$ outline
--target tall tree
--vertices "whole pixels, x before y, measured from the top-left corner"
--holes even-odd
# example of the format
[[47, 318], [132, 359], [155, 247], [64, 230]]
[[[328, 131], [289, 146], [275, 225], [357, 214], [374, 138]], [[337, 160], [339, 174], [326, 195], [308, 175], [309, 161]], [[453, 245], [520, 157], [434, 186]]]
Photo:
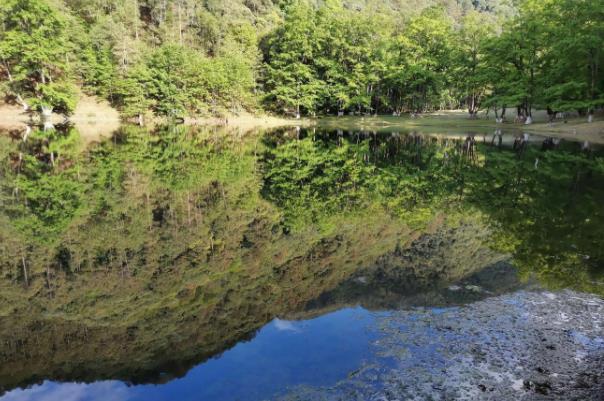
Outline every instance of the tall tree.
[[488, 20], [486, 16], [475, 11], [471, 11], [462, 20], [460, 29], [458, 33], [458, 42], [455, 47], [455, 61], [456, 69], [455, 73], [457, 85], [464, 100], [469, 114], [471, 118], [476, 118], [478, 112], [482, 104], [483, 99], [488, 86], [488, 78], [486, 61], [486, 44], [490, 38], [492, 38], [495, 32], [494, 26], [496, 21]]
[[298, 0], [286, 7], [284, 24], [267, 39], [265, 46], [266, 74], [265, 82], [268, 100], [275, 103], [280, 110], [293, 112], [299, 116], [302, 111], [313, 113], [323, 85], [319, 80], [313, 64], [316, 27], [313, 8], [304, 0]]
[[70, 58], [67, 35], [68, 24], [58, 11], [42, 0], [6, 0], [0, 6], [0, 70], [8, 83], [4, 86], [4, 90], [25, 108], [42, 109], [52, 109], [65, 114], [70, 114], [75, 107], [75, 99], [74, 88], [69, 79], [71, 71]]
[[396, 38], [394, 42], [395, 64], [390, 78], [399, 89], [402, 103], [406, 104], [407, 109], [416, 112], [422, 112], [441, 105], [441, 96], [450, 83], [452, 70], [453, 30], [452, 21], [446, 14], [442, 8], [436, 7], [425, 10], [419, 17], [413, 19]]
[[545, 30], [548, 34], [549, 40], [546, 56], [544, 86], [544, 102], [553, 109], [562, 111], [571, 110], [577, 110], [591, 114], [595, 108], [600, 107], [604, 104], [604, 53], [602, 46], [604, 39], [604, 3], [600, 1], [568, 0], [562, 0], [554, 1], [550, 0], [544, 11]]

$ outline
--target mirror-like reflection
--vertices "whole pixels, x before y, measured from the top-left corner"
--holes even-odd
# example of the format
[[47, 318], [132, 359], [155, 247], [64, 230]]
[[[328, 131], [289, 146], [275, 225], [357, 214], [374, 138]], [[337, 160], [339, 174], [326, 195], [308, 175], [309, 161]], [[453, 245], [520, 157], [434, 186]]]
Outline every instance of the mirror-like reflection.
[[[604, 295], [602, 239], [604, 235], [604, 158], [597, 148], [513, 134], [443, 136], [396, 132], [385, 133], [289, 129], [240, 135], [225, 130], [169, 126], [147, 131], [139, 127], [123, 127], [108, 139], [89, 145], [75, 129], [33, 130], [27, 135], [0, 135], [0, 301], [0, 390], [5, 391], [45, 381], [76, 381], [119, 380], [134, 384], [166, 383], [183, 376], [190, 387], [195, 369], [210, 377], [227, 376], [244, 357], [215, 370], [208, 364], [189, 369], [248, 340], [281, 344], [283, 337], [269, 337], [277, 317], [285, 321], [336, 316], [316, 323], [316, 338], [330, 338], [325, 348], [347, 337], [337, 321], [340, 308], [363, 306], [359, 326], [372, 324], [371, 312], [402, 310], [421, 306], [446, 307], [468, 304], [523, 288], [570, 289]], [[365, 357], [367, 350], [359, 345], [349, 362], [331, 366], [342, 377]], [[259, 383], [250, 399], [268, 399], [279, 386], [300, 384], [289, 378], [261, 390]], [[277, 349], [259, 351], [252, 344], [253, 355], [246, 356], [279, 367]], [[203, 393], [207, 399], [226, 399], [220, 391]], [[137, 395], [150, 399], [160, 387]], [[323, 358], [342, 358], [346, 351], [336, 355], [325, 352]], [[304, 384], [328, 385], [310, 377]], [[369, 344], [371, 336], [361, 337], [358, 344]], [[253, 391], [251, 377], [243, 391]]]

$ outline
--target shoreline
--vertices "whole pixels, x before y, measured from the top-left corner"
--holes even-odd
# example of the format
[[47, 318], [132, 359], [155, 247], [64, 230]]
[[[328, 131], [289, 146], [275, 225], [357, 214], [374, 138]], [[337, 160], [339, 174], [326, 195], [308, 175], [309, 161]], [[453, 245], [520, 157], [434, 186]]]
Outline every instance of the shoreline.
[[318, 120], [318, 126], [335, 129], [368, 130], [381, 131], [404, 130], [433, 131], [441, 134], [492, 130], [513, 131], [547, 137], [554, 137], [576, 142], [587, 141], [594, 144], [604, 145], [604, 120], [599, 119], [589, 123], [583, 119], [574, 118], [569, 120], [568, 123], [556, 122], [551, 125], [547, 122], [539, 121], [530, 125], [508, 122], [501, 124], [491, 120], [481, 119], [469, 119], [466, 115], [453, 111], [443, 114], [437, 113], [427, 114], [420, 118], [395, 117], [380, 115], [376, 117], [325, 117]]
[[224, 117], [209, 117], [185, 118], [184, 125], [189, 126], [206, 126], [232, 128], [236, 128], [245, 131], [250, 131], [256, 129], [273, 129], [285, 127], [308, 127], [316, 124], [316, 120], [307, 118], [297, 119], [291, 119], [283, 117], [268, 115], [263, 115], [244, 114], [240, 115], [231, 115]]
[[[283, 127], [307, 127], [315, 124], [317, 120], [308, 118], [295, 119], [265, 114], [255, 114], [244, 113], [237, 115], [228, 115], [224, 117], [186, 117], [183, 125], [192, 126], [209, 126], [216, 127], [220, 126], [239, 129], [245, 131], [256, 129], [271, 129]], [[57, 114], [53, 113], [49, 121], [56, 125], [66, 122], [74, 124], [77, 128], [90, 127], [94, 126], [100, 128], [104, 127], [106, 131], [119, 128], [119, 126], [132, 123], [122, 118], [117, 110], [109, 105], [108, 102], [90, 96], [82, 95], [73, 114], [67, 118]], [[40, 117], [33, 117], [18, 106], [0, 103], [0, 129], [10, 130], [15, 129], [25, 129], [26, 125], [40, 124]], [[152, 117], [145, 120], [144, 126], [151, 127], [161, 124], [169, 123], [168, 118]]]
[[[289, 127], [304, 127], [315, 126], [330, 129], [387, 131], [385, 130], [432, 130], [443, 133], [478, 130], [512, 130], [542, 136], [550, 136], [577, 142], [586, 141], [596, 144], [604, 145], [604, 120], [597, 120], [591, 123], [580, 119], [571, 119], [567, 123], [557, 122], [550, 124], [540, 121], [528, 126], [517, 123], [509, 123], [498, 124], [490, 120], [480, 119], [470, 120], [464, 112], [456, 111], [443, 112], [427, 114], [420, 118], [396, 117], [385, 115], [366, 117], [331, 117], [294, 119], [278, 116], [262, 114], [250, 114], [230, 115], [223, 117], [188, 117], [184, 119], [184, 126], [203, 126], [233, 128], [246, 132], [258, 129], [273, 129]], [[106, 102], [89, 96], [82, 96], [73, 115], [66, 120], [60, 115], [52, 114], [51, 123], [58, 124], [67, 121], [73, 124], [82, 131], [84, 136], [92, 140], [118, 129], [121, 125], [126, 124], [117, 111]], [[19, 106], [0, 104], [0, 130], [25, 129], [26, 125], [40, 121], [33, 119]], [[145, 126], [152, 127], [159, 124], [168, 123], [167, 119], [154, 117], [149, 119]]]

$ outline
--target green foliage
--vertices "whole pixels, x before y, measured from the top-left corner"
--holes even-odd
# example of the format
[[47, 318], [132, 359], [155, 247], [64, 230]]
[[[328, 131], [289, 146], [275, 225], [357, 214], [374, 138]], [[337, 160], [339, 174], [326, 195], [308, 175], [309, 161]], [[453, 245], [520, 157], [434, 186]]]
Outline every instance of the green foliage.
[[153, 103], [148, 97], [152, 89], [151, 84], [152, 79], [151, 74], [146, 65], [141, 63], [132, 67], [128, 71], [122, 78], [115, 81], [112, 87], [111, 97], [114, 103], [120, 107], [122, 112], [125, 117], [132, 117], [144, 114]]
[[398, 135], [388, 139], [359, 134], [339, 138], [336, 143], [328, 134], [322, 133], [281, 143], [268, 135], [266, 140], [268, 149], [264, 157], [264, 195], [286, 209], [286, 217], [289, 223], [297, 225], [307, 221], [317, 221], [326, 216], [338, 212], [357, 212], [365, 208], [371, 208], [378, 204], [413, 227], [422, 227], [431, 219], [434, 213], [449, 201], [456, 188], [458, 169], [466, 166], [455, 162], [443, 163], [445, 151], [435, 142], [423, 143], [423, 138]]
[[211, 58], [204, 57], [197, 52], [178, 45], [165, 45], [152, 52], [138, 64], [130, 68], [124, 76], [116, 81], [113, 90], [113, 100], [119, 105], [126, 116], [142, 115], [150, 106], [157, 115], [174, 116], [181, 116], [201, 113], [209, 109], [214, 112], [231, 107], [251, 105], [249, 94], [254, 86], [254, 80], [251, 67], [248, 62], [236, 55], [222, 56]]
[[601, 2], [555, 0], [541, 1], [527, 0], [522, 3], [519, 15], [504, 26], [504, 33], [490, 41], [487, 55], [490, 74], [489, 81], [493, 88], [489, 103], [504, 106], [519, 107], [527, 115], [531, 115], [531, 109], [536, 106], [549, 107], [553, 110], [566, 111], [570, 110], [589, 111], [601, 106], [604, 89], [604, 76], [598, 67], [604, 60], [600, 44], [604, 38], [604, 27], [602, 23], [603, 10]]
[[321, 217], [358, 206], [361, 197], [372, 189], [363, 184], [369, 181], [374, 169], [363, 162], [362, 155], [367, 153], [367, 144], [356, 146], [345, 143], [340, 146], [331, 142], [309, 137], [299, 140], [289, 141], [281, 145], [271, 144], [277, 148], [269, 150], [265, 156], [264, 173], [264, 195], [286, 209], [288, 222], [295, 224], [310, 221], [316, 221]]
[[140, 116], [150, 109], [158, 115], [180, 116], [256, 110], [260, 98], [267, 109], [288, 114], [383, 113], [420, 112], [464, 107], [473, 118], [481, 108], [515, 108], [527, 117], [535, 107], [564, 111], [592, 112], [604, 105], [604, 55], [601, 48], [604, 32], [602, 2], [565, 0], [477, 1], [418, 1], [412, 6], [396, 1], [291, 0], [276, 2], [231, 0], [227, 2], [121, 0], [84, 2], [79, 0], [8, 0], [0, 6], [1, 27], [0, 32], [0, 89], [8, 99], [37, 108], [51, 108], [68, 115], [75, 106], [75, 86], [110, 99], [128, 117]]
[[542, 84], [544, 88], [544, 101], [557, 110], [592, 110], [604, 104], [604, 77], [600, 67], [604, 61], [604, 55], [601, 44], [604, 39], [604, 4], [600, 2], [562, 0], [564, 1], [549, 2], [548, 7], [544, 9], [542, 18], [544, 22], [547, 39], [547, 51], [543, 68], [547, 71]]
[[394, 48], [399, 57], [397, 64], [403, 67], [398, 69], [395, 65], [393, 78], [399, 85], [399, 102], [408, 110], [419, 112], [441, 107], [441, 96], [450, 84], [451, 76], [449, 69], [452, 65], [453, 37], [452, 20], [446, 16], [443, 10], [438, 8], [431, 8], [410, 22], [401, 35], [397, 37]]
[[379, 112], [419, 112], [449, 108], [466, 107], [472, 117], [483, 107], [495, 108], [516, 107], [520, 113], [530, 116], [535, 107], [569, 110], [589, 111], [602, 106], [604, 79], [600, 65], [604, 62], [600, 44], [603, 38], [602, 11], [599, 2], [555, 0], [542, 1], [526, 0], [519, 3], [518, 13], [505, 20], [494, 14], [483, 13], [490, 6], [475, 4], [478, 11], [465, 7], [462, 15], [453, 17], [450, 8], [429, 7], [409, 19], [399, 19], [392, 13], [351, 11], [337, 1], [328, 2], [317, 8], [310, 2], [298, 0], [289, 2], [283, 7], [285, 14], [284, 22], [266, 40], [263, 47], [267, 66], [265, 85], [268, 106], [281, 111], [301, 110], [309, 114], [343, 111], [368, 113]]
[[20, 102], [37, 108], [50, 107], [61, 113], [70, 114], [75, 107], [74, 92], [68, 80], [71, 72], [71, 67], [68, 61], [69, 51], [67, 34], [68, 26], [66, 21], [58, 11], [41, 0], [9, 0], [0, 5], [0, 58], [2, 71], [8, 82], [5, 94], [13, 97]]
[[458, 36], [456, 45], [454, 51], [454, 60], [456, 85], [459, 91], [459, 95], [465, 97], [466, 105], [470, 114], [475, 115], [480, 108], [483, 102], [490, 83], [488, 74], [487, 43], [495, 36], [495, 21], [487, 16], [476, 12], [470, 12], [464, 18]]
[[294, 111], [298, 114], [301, 109], [310, 112], [314, 111], [322, 85], [312, 65], [315, 55], [315, 44], [314, 35], [316, 31], [315, 14], [313, 8], [304, 1], [295, 1], [286, 8], [286, 15], [283, 25], [267, 40], [266, 51], [269, 62], [267, 66], [266, 86], [268, 91], [267, 98], [283, 111]]
[[75, 167], [78, 162], [79, 143], [77, 131], [70, 129], [64, 132], [56, 131], [33, 131], [27, 142], [20, 144], [20, 150], [24, 155], [19, 165], [17, 174], [11, 173], [2, 182], [2, 191], [7, 194], [13, 192], [14, 198], [6, 203], [7, 211], [16, 228], [30, 243], [45, 244], [52, 244], [76, 215], [81, 205], [84, 194], [84, 187], [78, 178]]

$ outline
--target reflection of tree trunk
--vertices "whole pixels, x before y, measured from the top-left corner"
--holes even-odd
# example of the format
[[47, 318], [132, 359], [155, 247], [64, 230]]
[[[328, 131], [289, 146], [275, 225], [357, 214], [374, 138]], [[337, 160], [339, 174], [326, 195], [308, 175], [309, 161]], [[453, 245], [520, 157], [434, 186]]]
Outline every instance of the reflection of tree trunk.
[[191, 225], [191, 206], [190, 191], [187, 191], [187, 211], [188, 225]]
[[513, 188], [513, 192], [517, 195], [513, 198], [513, 204], [515, 207], [518, 203], [518, 199], [520, 198], [520, 188], [522, 180], [522, 172], [523, 171], [519, 170], [514, 184], [512, 188]]
[[[598, 71], [598, 65], [595, 50], [591, 48], [590, 53], [591, 62], [589, 67], [590, 71], [590, 76], [591, 80], [590, 85], [590, 100], [596, 100], [596, 90]], [[590, 105], [589, 110], [588, 122], [591, 123], [593, 122], [593, 109]]]
[[574, 200], [576, 194], [579, 186], [579, 184], [581, 177], [580, 171], [578, 168], [572, 180], [571, 189], [572, 199]]
[[134, 8], [134, 13], [136, 20], [134, 28], [135, 28], [135, 39], [138, 40], [139, 38], [139, 31], [138, 26], [140, 17], [139, 13], [139, 9], [138, 0], [134, 0], [134, 4], [133, 2]]
[[128, 258], [127, 254], [127, 250], [124, 249], [123, 252], [123, 259], [121, 264], [122, 270], [121, 268], [122, 279], [129, 277], [130, 274], [129, 269]]
[[25, 258], [26, 257], [22, 256], [22, 265], [24, 278], [25, 286], [28, 287], [29, 285], [29, 283], [27, 269]]
[[48, 293], [49, 298], [53, 298], [53, 290], [51, 280], [51, 276], [50, 267], [47, 262], [46, 271], [46, 281], [47, 285]]
[[[24, 141], [22, 142], [27, 142], [27, 140], [29, 136], [30, 135], [32, 130], [30, 126], [28, 125], [27, 124], [22, 140]], [[20, 160], [22, 160], [22, 153], [20, 153]]]
[[153, 211], [152, 206], [150, 200], [150, 196], [148, 192], [145, 194], [146, 198], [147, 214], [149, 217], [148, 227], [149, 231], [152, 230], [153, 224]]
[[182, 47], [183, 43], [183, 37], [182, 18], [182, 6], [180, 0], [178, 3], [178, 16], [179, 36], [179, 43]]
[[227, 208], [227, 201], [224, 186], [221, 182], [221, 192], [225, 209]]

